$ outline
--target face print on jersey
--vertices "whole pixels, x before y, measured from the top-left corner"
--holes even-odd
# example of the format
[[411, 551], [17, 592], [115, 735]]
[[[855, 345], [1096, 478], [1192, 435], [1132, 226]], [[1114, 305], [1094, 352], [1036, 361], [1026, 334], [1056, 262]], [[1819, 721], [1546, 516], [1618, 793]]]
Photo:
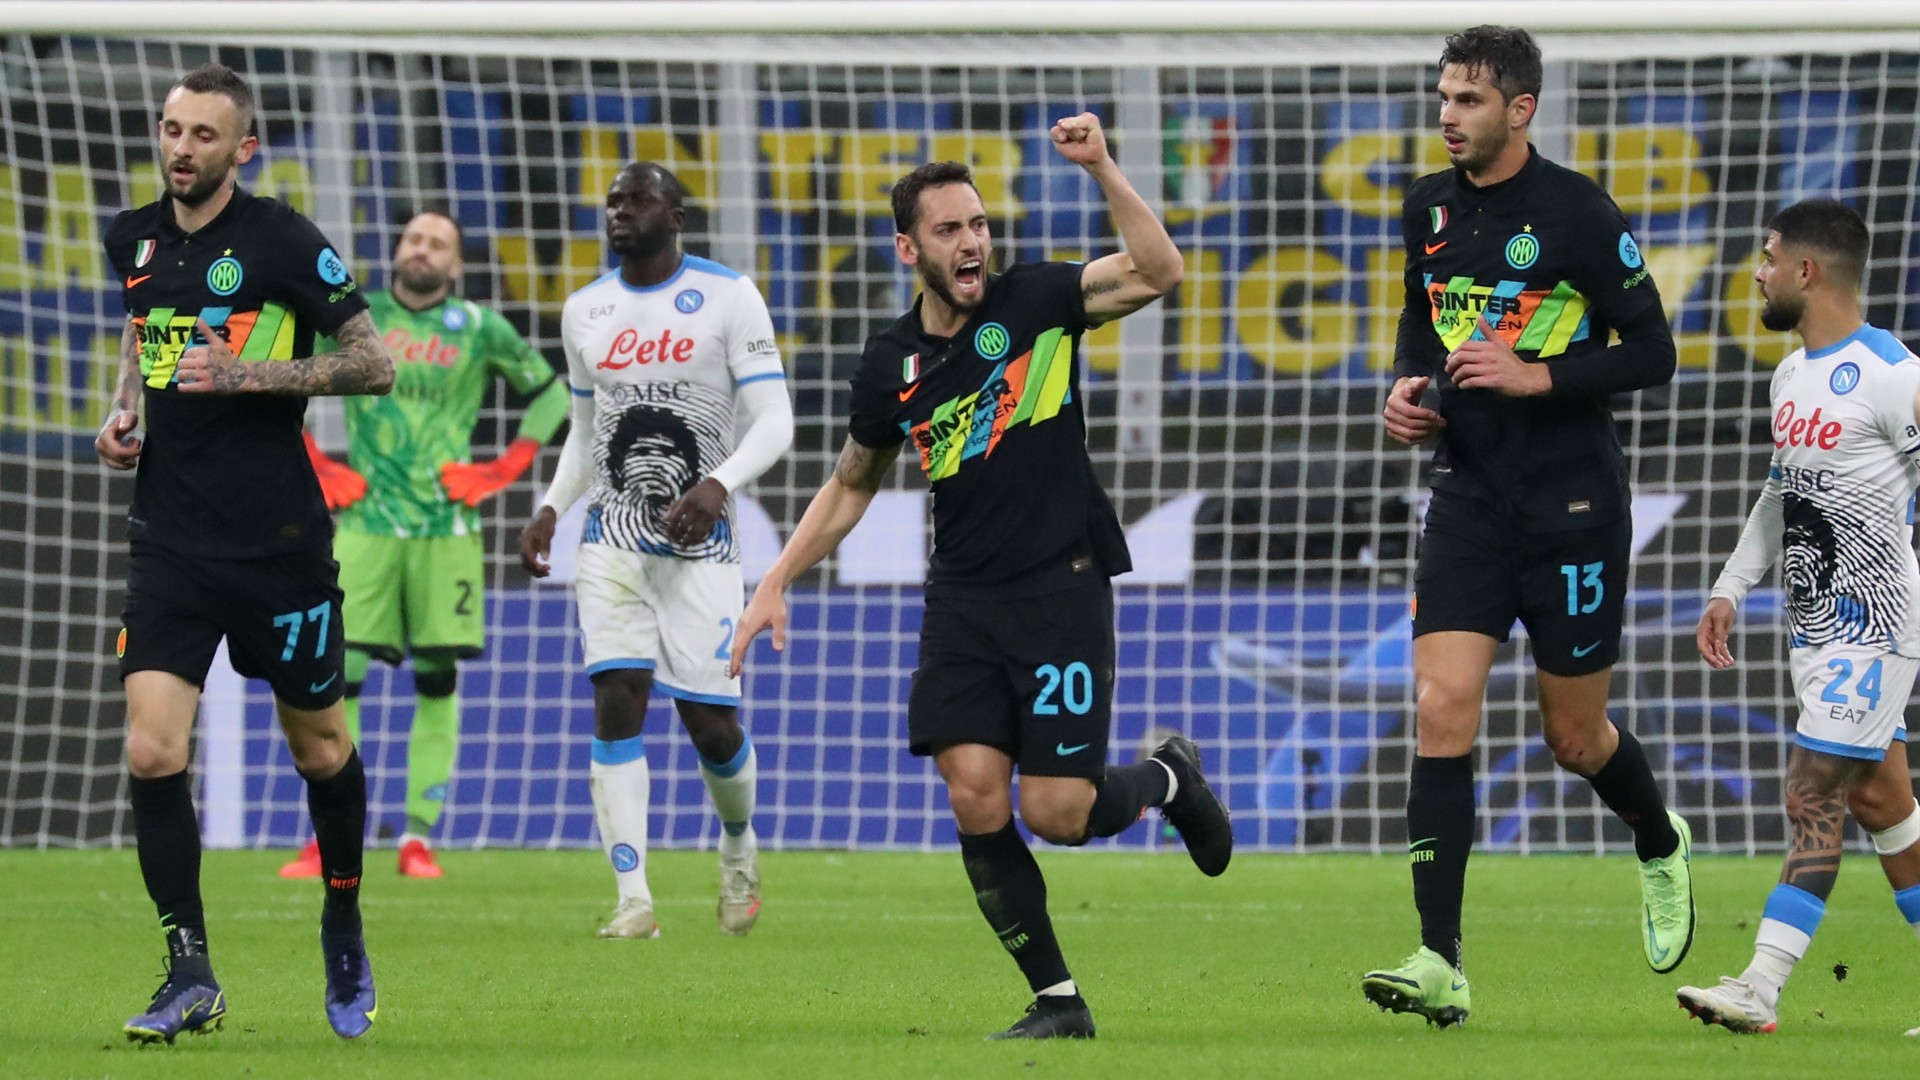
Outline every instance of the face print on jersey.
[[1071, 344], [1064, 328], [1056, 327], [1041, 332], [1030, 351], [995, 367], [980, 389], [938, 405], [929, 419], [917, 424], [902, 424], [907, 436], [921, 455], [921, 468], [931, 482], [955, 475], [964, 460], [983, 454], [990, 456], [1008, 427], [1024, 423], [1038, 424], [1054, 418], [1071, 398], [1069, 381]]
[[730, 561], [738, 557], [728, 517], [717, 523], [714, 532], [696, 546], [676, 548], [669, 539], [662, 518], [670, 506], [731, 453], [733, 415], [731, 395], [690, 381], [605, 385], [599, 392], [595, 421], [596, 479], [585, 538], [645, 553]]

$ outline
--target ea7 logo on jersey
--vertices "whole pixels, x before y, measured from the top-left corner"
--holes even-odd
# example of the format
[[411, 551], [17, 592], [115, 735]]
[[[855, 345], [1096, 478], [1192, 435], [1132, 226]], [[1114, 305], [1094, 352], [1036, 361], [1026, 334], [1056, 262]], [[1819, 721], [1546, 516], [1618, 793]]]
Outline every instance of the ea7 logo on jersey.
[[685, 337], [675, 338], [670, 330], [663, 330], [657, 338], [642, 338], [637, 330], [629, 328], [622, 330], [614, 339], [601, 361], [595, 366], [600, 369], [619, 370], [636, 364], [643, 365], [653, 363], [685, 363], [691, 360], [695, 349], [695, 340]]
[[1808, 417], [1797, 417], [1795, 405], [1791, 400], [1780, 405], [1773, 419], [1773, 440], [1776, 448], [1795, 446], [1831, 450], [1837, 447], [1843, 428], [1839, 421], [1822, 421], [1822, 410], [1816, 407]]

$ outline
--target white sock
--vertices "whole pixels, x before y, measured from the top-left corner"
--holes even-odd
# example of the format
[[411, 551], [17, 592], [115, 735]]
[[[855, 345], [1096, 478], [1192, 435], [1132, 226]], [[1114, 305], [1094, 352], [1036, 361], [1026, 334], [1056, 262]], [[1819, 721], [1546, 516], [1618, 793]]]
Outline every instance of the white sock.
[[647, 850], [650, 771], [638, 738], [608, 743], [596, 738], [590, 772], [590, 789], [603, 848], [614, 868], [619, 899], [651, 899], [645, 868]]
[[1042, 989], [1036, 993], [1036, 997], [1053, 996], [1073, 996], [1077, 994], [1077, 987], [1074, 981], [1070, 978]]
[[1178, 779], [1174, 772], [1166, 762], [1155, 759], [1150, 759], [1161, 766], [1167, 774], [1168, 780], [1168, 789], [1164, 800], [1158, 805], [1164, 806], [1172, 802], [1179, 789]]
[[1753, 985], [1763, 999], [1776, 1006], [1786, 983], [1799, 958], [1767, 945], [1757, 946], [1753, 959], [1739, 978]]
[[749, 738], [743, 738], [741, 746], [731, 761], [716, 764], [700, 756], [700, 774], [723, 828], [718, 851], [723, 858], [739, 860], [758, 845], [750, 820], [754, 810], [757, 773], [757, 755]]

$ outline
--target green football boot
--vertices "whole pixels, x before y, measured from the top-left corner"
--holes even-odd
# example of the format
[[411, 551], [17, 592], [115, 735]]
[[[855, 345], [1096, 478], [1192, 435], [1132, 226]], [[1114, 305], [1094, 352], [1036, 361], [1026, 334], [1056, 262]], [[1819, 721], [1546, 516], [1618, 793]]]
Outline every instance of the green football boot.
[[1677, 968], [1688, 954], [1694, 936], [1695, 917], [1690, 870], [1691, 834], [1686, 820], [1669, 810], [1668, 817], [1680, 840], [1673, 853], [1665, 857], [1641, 862], [1640, 868], [1643, 903], [1642, 917], [1645, 956], [1653, 971], [1664, 974]]
[[1434, 951], [1423, 946], [1397, 968], [1370, 971], [1362, 979], [1363, 994], [1383, 1011], [1416, 1013], [1443, 1028], [1465, 1022], [1470, 1012], [1470, 992], [1465, 976]]

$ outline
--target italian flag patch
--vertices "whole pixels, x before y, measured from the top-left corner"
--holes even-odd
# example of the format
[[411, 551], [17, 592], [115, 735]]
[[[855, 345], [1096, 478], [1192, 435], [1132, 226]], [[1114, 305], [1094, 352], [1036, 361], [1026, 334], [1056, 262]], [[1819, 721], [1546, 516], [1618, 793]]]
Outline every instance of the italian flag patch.
[[1432, 206], [1430, 210], [1431, 227], [1430, 232], [1436, 234], [1443, 230], [1448, 220], [1447, 209], [1443, 206]]
[[138, 242], [134, 268], [142, 268], [150, 261], [155, 252], [157, 244], [155, 239], [143, 239]]

